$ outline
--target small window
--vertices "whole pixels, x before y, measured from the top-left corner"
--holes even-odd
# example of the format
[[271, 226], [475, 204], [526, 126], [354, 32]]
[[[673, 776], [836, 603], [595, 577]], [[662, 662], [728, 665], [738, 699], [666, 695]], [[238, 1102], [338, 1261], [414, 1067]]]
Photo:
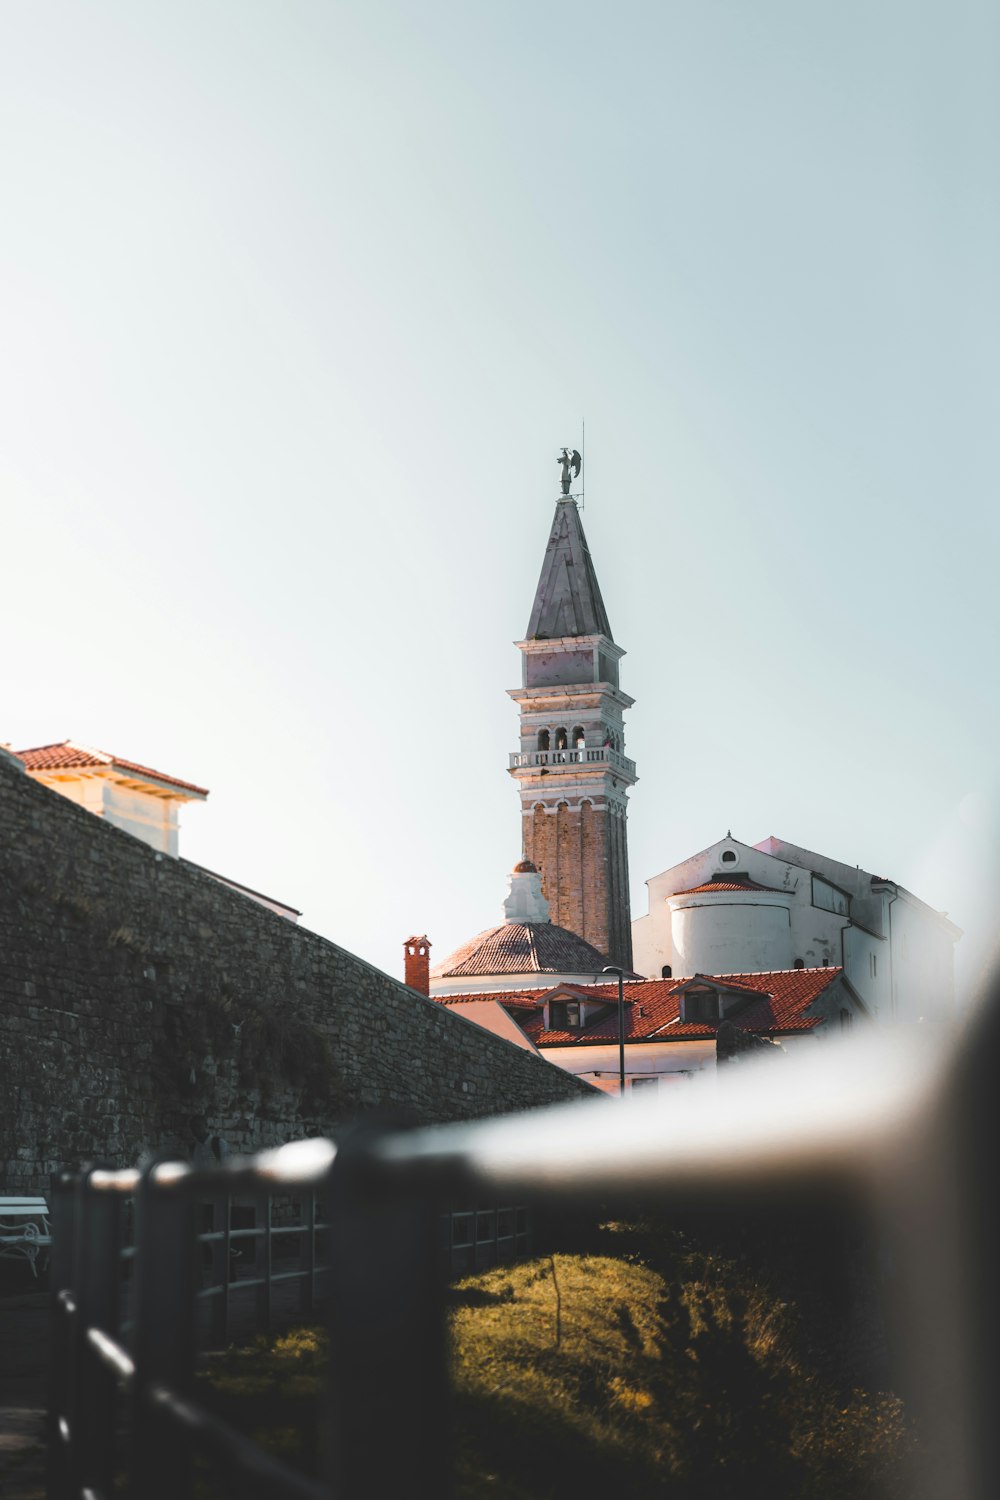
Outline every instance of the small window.
[[873, 978], [877, 977], [877, 956], [873, 951], [870, 955], [870, 971]]
[[681, 1020], [686, 1023], [716, 1022], [719, 1018], [719, 996], [715, 989], [707, 987], [686, 990], [681, 1000]]
[[555, 1031], [575, 1028], [579, 1028], [582, 1024], [580, 1003], [575, 1001], [557, 1001], [549, 1003], [549, 1029]]
[[550, 748], [550, 735], [548, 729], [543, 729], [538, 732], [537, 741], [537, 750], [547, 752]]
[[672, 977], [672, 966], [668, 964], [664, 964], [661, 968], [661, 978], [668, 979]]
[[737, 855], [735, 851], [726, 849], [721, 853], [721, 861], [724, 863], [735, 863], [737, 860]]
[[801, 958], [795, 958], [793, 965], [794, 969], [798, 970], [805, 969], [804, 960]]
[[842, 1008], [840, 1011], [840, 1023], [842, 1031], [850, 1031], [853, 1018], [849, 1010]]

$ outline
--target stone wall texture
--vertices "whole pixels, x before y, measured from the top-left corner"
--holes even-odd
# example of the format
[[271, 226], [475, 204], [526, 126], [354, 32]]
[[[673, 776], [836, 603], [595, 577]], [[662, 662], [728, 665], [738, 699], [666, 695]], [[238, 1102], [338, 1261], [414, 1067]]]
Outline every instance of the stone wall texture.
[[190, 864], [158, 853], [35, 782], [0, 756], [0, 1192], [43, 1191], [53, 1170], [88, 1159], [127, 1165], [147, 1151], [187, 1154], [192, 1140], [190, 1117], [201, 1113], [234, 1150], [253, 1150], [310, 1134], [327, 1133], [363, 1113], [382, 1109], [428, 1123], [510, 1112], [592, 1094], [582, 1082], [410, 990], [338, 946], [268, 911]]

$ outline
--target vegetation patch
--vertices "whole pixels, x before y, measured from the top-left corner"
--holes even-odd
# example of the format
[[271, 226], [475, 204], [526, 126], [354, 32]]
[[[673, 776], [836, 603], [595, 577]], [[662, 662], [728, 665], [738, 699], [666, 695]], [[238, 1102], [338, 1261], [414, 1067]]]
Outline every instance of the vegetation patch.
[[[893, 1394], [838, 1390], [802, 1362], [794, 1311], [730, 1261], [682, 1247], [675, 1236], [675, 1267], [644, 1263], [642, 1255], [557, 1254], [467, 1278], [453, 1288], [452, 1363], [455, 1398], [457, 1490], [460, 1500], [574, 1500], [605, 1493], [640, 1500], [669, 1494], [673, 1500], [750, 1500], [759, 1493], [797, 1500], [903, 1500], [915, 1442], [900, 1401]], [[316, 1451], [315, 1419], [328, 1354], [325, 1336], [308, 1329], [220, 1356], [203, 1377], [234, 1419], [244, 1401], [244, 1424], [274, 1450], [307, 1467]], [[300, 1403], [300, 1418], [290, 1415], [289, 1398]], [[260, 1420], [270, 1401], [270, 1426]]]
[[899, 1399], [891, 1395], [838, 1391], [803, 1366], [797, 1356], [793, 1311], [741, 1277], [739, 1268], [706, 1256], [677, 1281], [639, 1262], [608, 1256], [559, 1254], [520, 1266], [486, 1273], [458, 1285], [477, 1294], [474, 1304], [460, 1305], [453, 1316], [459, 1488], [463, 1500], [489, 1495], [508, 1500], [560, 1500], [604, 1492], [639, 1497], [670, 1496], [726, 1500], [766, 1493], [808, 1500], [905, 1495], [904, 1466], [913, 1443]]
[[157, 1035], [160, 1062], [174, 1068], [180, 1088], [186, 1087], [191, 1069], [200, 1072], [207, 1057], [234, 1061], [239, 1081], [246, 1087], [259, 1089], [266, 1098], [270, 1091], [290, 1086], [299, 1091], [304, 1109], [320, 1108], [329, 1101], [335, 1078], [334, 1062], [327, 1039], [318, 1028], [294, 1012], [291, 1006], [261, 1006], [222, 985], [219, 991], [164, 1005]]

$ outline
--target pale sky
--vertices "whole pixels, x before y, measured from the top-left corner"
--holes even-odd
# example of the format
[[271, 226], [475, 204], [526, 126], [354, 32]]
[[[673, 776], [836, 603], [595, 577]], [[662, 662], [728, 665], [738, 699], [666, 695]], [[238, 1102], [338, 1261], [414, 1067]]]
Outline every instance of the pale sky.
[[586, 528], [632, 696], [626, 748], [639, 764], [629, 826], [634, 913], [645, 911], [644, 880], [731, 831], [747, 843], [774, 834], [899, 880], [970, 928], [996, 887], [997, 666], [1000, 10], [975, 0], [616, 4], [174, 0], [168, 5], [5, 2], [0, 57], [0, 497], [1, 739], [17, 748], [72, 737], [212, 788], [184, 817], [182, 853], [304, 909], [304, 923], [397, 974], [403, 937], [427, 930], [435, 959], [500, 917], [506, 873], [520, 852], [518, 798], [505, 766], [515, 743], [519, 653], [558, 489], [557, 452], [587, 425]]

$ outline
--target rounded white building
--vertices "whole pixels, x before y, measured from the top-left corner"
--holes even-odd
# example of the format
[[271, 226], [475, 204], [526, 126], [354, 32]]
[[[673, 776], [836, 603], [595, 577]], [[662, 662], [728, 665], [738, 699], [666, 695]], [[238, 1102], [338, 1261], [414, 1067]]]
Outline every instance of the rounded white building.
[[715, 974], [783, 970], [793, 968], [790, 893], [744, 881], [715, 880], [669, 896], [668, 903], [676, 974]]

